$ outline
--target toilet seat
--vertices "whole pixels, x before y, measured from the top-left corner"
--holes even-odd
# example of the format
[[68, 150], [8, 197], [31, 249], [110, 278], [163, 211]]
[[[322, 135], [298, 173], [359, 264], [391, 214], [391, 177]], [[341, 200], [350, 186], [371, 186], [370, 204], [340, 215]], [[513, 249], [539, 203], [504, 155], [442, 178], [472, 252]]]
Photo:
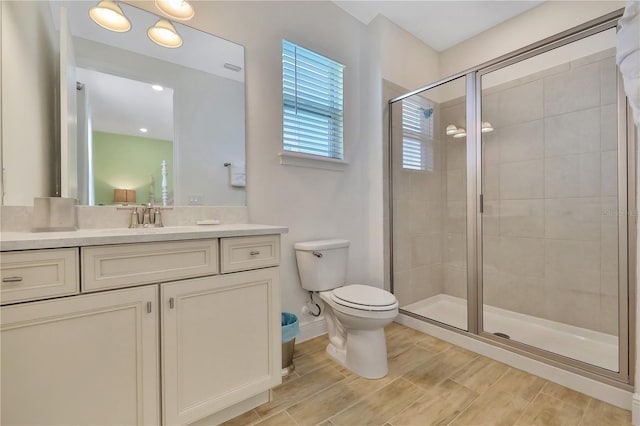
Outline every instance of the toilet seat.
[[389, 311], [397, 309], [398, 303], [394, 295], [384, 290], [370, 286], [356, 284], [352, 284], [334, 289], [330, 295], [331, 300], [337, 304], [354, 309], [368, 311]]

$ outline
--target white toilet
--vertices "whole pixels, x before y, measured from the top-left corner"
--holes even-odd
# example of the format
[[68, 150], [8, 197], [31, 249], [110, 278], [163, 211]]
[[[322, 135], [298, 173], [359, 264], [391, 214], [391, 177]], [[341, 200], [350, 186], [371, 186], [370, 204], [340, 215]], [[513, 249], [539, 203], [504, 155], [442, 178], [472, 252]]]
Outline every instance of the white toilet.
[[296, 243], [294, 247], [302, 286], [305, 290], [318, 292], [324, 305], [324, 311], [330, 343], [327, 347], [328, 354], [338, 362], [354, 373], [366, 378], [373, 379], [384, 377], [388, 373], [387, 354], [384, 327], [394, 320], [398, 314], [398, 302], [393, 294], [375, 287], [356, 284], [347, 285], [345, 281], [346, 277], [349, 241], [336, 239]]

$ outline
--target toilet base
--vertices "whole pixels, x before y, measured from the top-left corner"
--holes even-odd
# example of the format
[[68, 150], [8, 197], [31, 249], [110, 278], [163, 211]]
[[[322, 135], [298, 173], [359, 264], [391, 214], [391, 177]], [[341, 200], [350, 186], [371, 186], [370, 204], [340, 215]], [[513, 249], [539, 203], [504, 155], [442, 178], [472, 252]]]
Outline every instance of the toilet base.
[[346, 350], [337, 349], [331, 342], [327, 346], [326, 351], [335, 361], [354, 373], [362, 377], [369, 379], [378, 379], [386, 376], [388, 372], [386, 342], [384, 334], [384, 329], [378, 329], [374, 330], [348, 330], [346, 338]]

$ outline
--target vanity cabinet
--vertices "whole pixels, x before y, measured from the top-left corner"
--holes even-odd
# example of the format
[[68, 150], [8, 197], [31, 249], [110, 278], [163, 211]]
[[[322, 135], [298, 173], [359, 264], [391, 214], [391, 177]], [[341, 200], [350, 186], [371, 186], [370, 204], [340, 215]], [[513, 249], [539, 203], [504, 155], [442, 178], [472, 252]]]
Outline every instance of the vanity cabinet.
[[[266, 398], [267, 391], [281, 382], [279, 234], [246, 237], [207, 238], [184, 241], [163, 241], [45, 250], [2, 252], [2, 273], [19, 265], [23, 277], [42, 275], [42, 271], [64, 278], [57, 280], [68, 284], [68, 297], [51, 297], [46, 285], [41, 292], [27, 295], [41, 300], [3, 306], [0, 311], [1, 337], [1, 424], [130, 425], [186, 425], [211, 416], [217, 423], [229, 413], [252, 408], [247, 402]], [[219, 265], [233, 264], [221, 273]], [[59, 267], [41, 269], [43, 264]], [[233, 247], [230, 252], [220, 248]]]
[[78, 262], [78, 250], [73, 248], [1, 253], [0, 259], [0, 270], [1, 284], [0, 299], [3, 304], [40, 299], [47, 297], [61, 296], [79, 293]]
[[188, 424], [251, 397], [280, 383], [281, 360], [279, 275], [277, 267], [161, 284], [162, 315], [163, 415], [166, 424]]
[[5, 425], [89, 425], [93, 424], [130, 425], [154, 425], [160, 422], [158, 295], [157, 285], [89, 295], [83, 295], [3, 307], [1, 311], [1, 379], [2, 398], [1, 423]]
[[81, 248], [82, 258], [82, 287], [85, 292], [121, 287], [166, 281], [172, 279], [179, 279], [214, 274], [218, 273], [218, 239], [203, 239], [199, 240], [168, 242], [159, 242], [86, 247]]

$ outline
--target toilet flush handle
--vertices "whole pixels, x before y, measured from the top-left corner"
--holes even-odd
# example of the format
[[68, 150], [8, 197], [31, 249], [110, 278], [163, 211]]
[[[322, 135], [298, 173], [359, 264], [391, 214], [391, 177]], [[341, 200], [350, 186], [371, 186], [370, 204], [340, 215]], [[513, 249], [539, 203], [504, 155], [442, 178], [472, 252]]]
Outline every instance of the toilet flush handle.
[[323, 256], [323, 254], [317, 251], [312, 252], [313, 255], [319, 258], [322, 258]]

